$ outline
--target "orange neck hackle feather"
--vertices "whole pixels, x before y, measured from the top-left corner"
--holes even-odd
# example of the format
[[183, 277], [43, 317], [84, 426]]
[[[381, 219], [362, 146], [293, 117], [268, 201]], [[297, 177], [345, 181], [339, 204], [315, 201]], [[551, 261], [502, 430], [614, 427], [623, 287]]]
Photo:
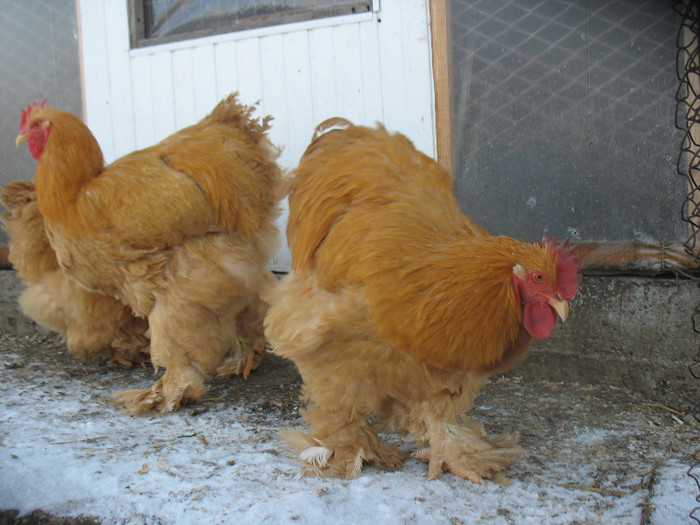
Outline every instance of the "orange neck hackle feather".
[[80, 209], [81, 201], [80, 197], [89, 183], [100, 174], [104, 167], [104, 157], [97, 141], [85, 124], [73, 114], [51, 108], [45, 108], [32, 115], [32, 119], [42, 120], [50, 125], [50, 131], [37, 165], [35, 180], [38, 204], [41, 212], [47, 221], [62, 224], [68, 232], [77, 233], [99, 226], [94, 221], [86, 222]]
[[[556, 279], [556, 261], [550, 249], [504, 237], [464, 237], [448, 241], [438, 239], [393, 250], [379, 249], [376, 255], [367, 258], [367, 264], [354, 265], [349, 273], [355, 283], [364, 282], [367, 301], [376, 330], [381, 337], [425, 363], [444, 370], [489, 369], [499, 368], [501, 361], [519, 345], [518, 338], [533, 339], [521, 331], [522, 309], [513, 285], [513, 268], [515, 264], [536, 268], [551, 278]], [[379, 258], [395, 262], [391, 264], [382, 263]], [[528, 351], [529, 345], [520, 350]]]

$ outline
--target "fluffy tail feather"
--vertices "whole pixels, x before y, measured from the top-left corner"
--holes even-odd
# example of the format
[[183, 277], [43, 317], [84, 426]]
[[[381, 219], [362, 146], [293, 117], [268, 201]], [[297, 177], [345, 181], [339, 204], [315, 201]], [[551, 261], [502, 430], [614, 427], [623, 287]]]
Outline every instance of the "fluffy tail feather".
[[0, 201], [8, 210], [12, 211], [25, 205], [32, 201], [36, 200], [36, 195], [34, 186], [31, 182], [22, 180], [17, 180], [9, 183], [0, 189]]
[[252, 116], [256, 109], [255, 106], [250, 106], [243, 104], [238, 101], [238, 92], [234, 92], [221, 101], [206, 118], [225, 125], [229, 125], [242, 130], [254, 143], [259, 143], [266, 138], [265, 134], [270, 128], [269, 122], [274, 118], [268, 115], [262, 118]]
[[[168, 137], [170, 152], [167, 164], [172, 168], [191, 177], [198, 185], [214, 212], [214, 222], [211, 228], [212, 232], [222, 231], [237, 232], [245, 238], [251, 238], [272, 217], [279, 213], [277, 206], [280, 169], [276, 162], [281, 150], [272, 144], [267, 133], [271, 117], [253, 117], [256, 108], [239, 103], [237, 93], [233, 93], [216, 105], [210, 114], [195, 125], [182, 130]], [[193, 156], [181, 144], [202, 138], [202, 142], [198, 147], [201, 154]]]
[[[315, 129], [310, 143], [302, 157], [305, 157], [318, 149], [323, 143], [322, 138], [332, 132], [346, 129], [354, 126], [353, 122], [341, 117], [331, 117], [317, 125]], [[280, 188], [280, 199], [288, 196], [298, 185], [300, 181], [296, 176], [295, 171], [286, 175], [282, 181]]]
[[312, 139], [311, 143], [313, 144], [318, 138], [328, 132], [335, 130], [339, 130], [348, 128], [354, 125], [353, 123], [346, 119], [339, 117], [333, 117], [324, 121], [318, 125], [315, 129]]

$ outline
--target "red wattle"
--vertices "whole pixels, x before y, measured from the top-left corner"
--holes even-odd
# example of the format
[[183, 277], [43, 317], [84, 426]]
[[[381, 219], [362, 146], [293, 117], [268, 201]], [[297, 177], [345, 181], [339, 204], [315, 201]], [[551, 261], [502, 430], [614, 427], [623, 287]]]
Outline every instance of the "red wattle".
[[29, 142], [28, 140], [28, 149], [30, 153], [35, 160], [39, 160], [40, 157], [43, 150], [43, 145], [39, 144], [36, 142], [30, 140]]
[[30, 135], [28, 138], [28, 148], [30, 152], [34, 159], [38, 161], [40, 157], [47, 142], [51, 128], [48, 125], [44, 130], [40, 140], [37, 139], [35, 135]]
[[523, 312], [523, 323], [526, 330], [536, 339], [541, 339], [549, 337], [553, 331], [556, 325], [556, 314], [552, 307], [547, 304], [531, 303], [525, 305]]

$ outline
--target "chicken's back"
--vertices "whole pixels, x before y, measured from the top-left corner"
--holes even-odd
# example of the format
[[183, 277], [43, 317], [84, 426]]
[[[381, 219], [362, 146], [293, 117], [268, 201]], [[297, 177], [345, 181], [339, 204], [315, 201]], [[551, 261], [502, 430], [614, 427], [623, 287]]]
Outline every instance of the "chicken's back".
[[229, 231], [235, 231], [247, 238], [254, 234], [269, 218], [276, 208], [280, 171], [276, 161], [279, 151], [270, 141], [267, 134], [271, 117], [253, 118], [254, 107], [239, 103], [234, 93], [220, 102], [211, 113], [197, 124], [172, 135], [153, 148], [152, 155], [163, 160], [170, 168], [191, 178], [197, 185], [211, 207], [215, 224]]
[[[370, 258], [374, 261], [401, 257], [396, 249], [411, 251], [411, 244], [422, 239], [438, 239], [454, 230], [465, 231], [479, 237], [486, 234], [485, 230], [461, 212], [454, 196], [453, 182], [447, 170], [415, 148], [409, 139], [398, 133], [388, 133], [384, 127], [371, 128], [353, 125], [338, 118], [319, 125], [318, 130], [339, 124], [346, 128], [330, 130], [315, 137], [285, 188], [290, 195], [290, 212], [287, 230], [294, 268], [303, 271], [314, 269], [322, 273], [319, 281], [330, 288], [354, 279], [347, 273], [353, 268], [359, 271], [363, 261], [367, 261], [371, 254], [365, 252], [369, 249], [377, 256], [377, 249], [390, 248], [393, 252]], [[381, 242], [388, 237], [396, 242]]]

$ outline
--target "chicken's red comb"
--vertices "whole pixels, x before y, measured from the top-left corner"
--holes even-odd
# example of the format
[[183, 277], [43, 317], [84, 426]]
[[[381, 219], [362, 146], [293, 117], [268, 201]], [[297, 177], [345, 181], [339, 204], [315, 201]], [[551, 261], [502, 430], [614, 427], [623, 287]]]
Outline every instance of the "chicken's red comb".
[[543, 246], [548, 245], [558, 257], [557, 278], [557, 291], [564, 300], [571, 300], [580, 286], [580, 276], [579, 272], [581, 268], [578, 263], [578, 259], [573, 253], [576, 249], [578, 245], [569, 246], [569, 239], [566, 239], [563, 243], [559, 244], [554, 236], [551, 240], [545, 235], [543, 239], [539, 244]]
[[27, 122], [35, 110], [44, 109], [47, 99], [45, 98], [39, 102], [34, 102], [31, 106], [29, 104], [26, 109], [22, 111], [19, 129], [21, 133], [26, 133], [27, 129]]

